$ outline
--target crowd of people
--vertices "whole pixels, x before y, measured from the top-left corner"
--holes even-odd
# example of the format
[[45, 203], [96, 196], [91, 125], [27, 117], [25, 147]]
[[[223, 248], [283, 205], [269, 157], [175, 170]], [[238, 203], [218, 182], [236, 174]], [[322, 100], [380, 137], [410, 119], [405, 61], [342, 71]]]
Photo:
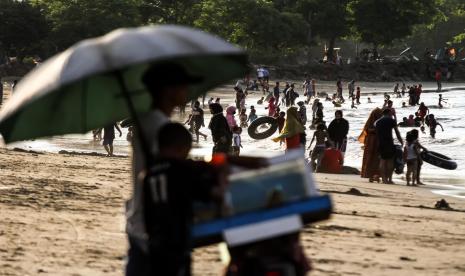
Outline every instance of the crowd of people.
[[[270, 87], [269, 71], [264, 68], [259, 68], [256, 80], [251, 80], [247, 77], [237, 82], [234, 88], [234, 103], [220, 103], [221, 99], [212, 97], [208, 101], [208, 108], [211, 114], [211, 119], [207, 126], [204, 117], [205, 102], [193, 101], [189, 104], [191, 109], [184, 123], [193, 136], [193, 141], [199, 144], [199, 136], [207, 140], [209, 135], [200, 131], [202, 127], [208, 126], [213, 144], [212, 153], [223, 153], [239, 156], [243, 147], [241, 135], [258, 116], [254, 104], [250, 104], [249, 96], [261, 90], [265, 94], [255, 104], [263, 106], [269, 117], [275, 118], [278, 126], [278, 135], [271, 139], [284, 145], [284, 151], [301, 148], [308, 150], [309, 163], [314, 172], [342, 173], [347, 145], [347, 136], [349, 132], [349, 122], [343, 115], [343, 111], [339, 109], [335, 111], [333, 120], [327, 126], [322, 99], [326, 96], [337, 109], [346, 101], [342, 80], [337, 78], [334, 94], [330, 98], [327, 94], [317, 92], [316, 81], [305, 74], [302, 84], [274, 81], [272, 90]], [[392, 177], [398, 152], [394, 144], [393, 130], [402, 146], [403, 140], [397, 127], [406, 127], [415, 128], [405, 137], [404, 160], [408, 167], [407, 182], [415, 185], [422, 184], [420, 178], [421, 160], [418, 149], [424, 149], [417, 140], [419, 131], [425, 134], [425, 128], [429, 129], [430, 136], [435, 139], [437, 126], [443, 128], [425, 103], [421, 102], [422, 84], [408, 86], [404, 83], [395, 83], [392, 93], [384, 93], [384, 104], [372, 111], [358, 140], [363, 144], [363, 159], [361, 171], [362, 177], [368, 178], [370, 182], [381, 180], [385, 183], [392, 183]], [[391, 96], [399, 98], [407, 97], [410, 106], [418, 106], [417, 111], [404, 117], [399, 123]], [[361, 89], [354, 80], [347, 82], [347, 99], [351, 100], [351, 109], [361, 104]], [[104, 128], [103, 144], [109, 156], [113, 156], [113, 141], [115, 137], [115, 128], [121, 133], [117, 124]], [[440, 108], [448, 101], [439, 94], [438, 107]], [[304, 101], [296, 101], [300, 96], [298, 90], [303, 92]], [[101, 129], [93, 133], [95, 138], [101, 135]], [[307, 105], [310, 111], [311, 119], [307, 118]], [[313, 130], [313, 134], [307, 138], [307, 132]], [[416, 170], [411, 169], [416, 158]], [[129, 131], [128, 140], [132, 139], [132, 131]], [[371, 98], [367, 96], [367, 102], [371, 104]], [[402, 108], [408, 107], [403, 101]], [[307, 147], [307, 139], [311, 140]]]
[[[273, 141], [283, 146], [285, 152], [296, 149], [307, 150], [308, 164], [314, 172], [342, 173], [350, 124], [339, 107], [346, 101], [341, 78], [337, 80], [333, 97], [317, 92], [315, 80], [306, 75], [301, 85], [288, 82], [274, 82], [273, 90], [269, 89], [269, 72], [260, 71], [257, 80], [242, 80], [237, 82], [234, 88], [234, 102], [222, 103], [220, 98], [210, 98], [207, 104], [212, 117], [207, 125], [204, 116], [205, 103], [195, 100], [190, 103], [190, 111], [183, 125], [168, 123], [167, 118], [177, 106], [182, 116], [187, 104], [176, 103], [165, 93], [156, 94], [157, 99], [150, 114], [140, 120], [143, 124], [153, 126], [144, 130], [150, 152], [157, 152], [157, 160], [144, 160], [143, 143], [134, 141], [134, 175], [139, 175], [148, 162], [159, 165], [161, 169], [149, 172], [151, 181], [144, 183], [149, 178], [134, 179], [135, 184], [134, 198], [129, 205], [128, 229], [130, 246], [127, 275], [139, 275], [144, 269], [151, 270], [149, 257], [161, 260], [167, 265], [157, 266], [157, 270], [171, 274], [181, 270], [190, 271], [189, 235], [187, 231], [193, 220], [173, 221], [171, 217], [190, 218], [192, 200], [215, 201], [221, 200], [221, 171], [206, 164], [184, 162], [193, 142], [199, 143], [202, 136], [204, 140], [209, 139], [209, 135], [200, 131], [206, 125], [211, 132], [212, 154], [226, 154], [231, 158], [240, 156], [243, 145], [241, 135], [258, 117], [255, 105], [262, 106], [268, 116], [276, 120], [278, 134], [272, 137]], [[421, 151], [428, 151], [419, 143], [419, 134], [427, 125], [431, 138], [435, 137], [437, 125], [443, 128], [421, 99], [422, 84], [407, 86], [403, 83], [400, 89], [396, 83], [392, 95], [400, 98], [408, 96], [410, 106], [418, 106], [418, 110], [397, 122], [397, 115], [390, 93], [384, 93], [384, 104], [372, 110], [358, 139], [363, 145], [363, 156], [361, 178], [393, 185], [392, 177], [400, 158], [407, 166], [406, 181], [409, 186], [422, 185], [420, 175], [422, 164]], [[170, 194], [179, 194], [177, 190], [187, 188], [182, 185], [174, 185], [162, 194], [157, 194], [167, 187], [158, 187], [167, 183], [185, 183], [184, 179], [199, 179], [187, 173], [206, 169], [213, 178], [203, 179], [197, 185], [203, 189], [182, 198], [183, 206], [177, 206], [177, 201], [169, 202]], [[122, 135], [117, 123], [103, 127], [103, 144], [109, 156], [113, 156], [113, 141], [115, 137], [115, 129]], [[361, 104], [361, 90], [353, 79], [347, 86], [347, 96], [353, 108]], [[161, 213], [150, 213], [150, 217], [157, 217], [157, 222], [163, 220], [166, 230], [155, 226], [155, 221], [146, 216], [145, 220], [138, 217], [139, 209], [158, 210], [160, 205], [170, 206]], [[326, 124], [323, 100], [325, 95], [335, 106], [334, 119]], [[158, 244], [146, 243], [144, 235], [150, 237], [164, 236], [167, 240]], [[265, 95], [251, 105], [250, 95], [261, 90]], [[399, 127], [411, 127], [404, 140], [399, 131]], [[158, 146], [151, 145], [149, 138], [155, 135], [158, 130]], [[146, 83], [149, 90], [162, 89], [151, 82], [147, 78]], [[439, 93], [438, 107], [447, 102]], [[182, 81], [191, 83], [197, 81], [185, 75]], [[156, 68], [146, 74], [155, 75], [163, 74]], [[145, 197], [146, 206], [140, 206], [142, 193]], [[304, 101], [296, 101], [300, 96], [298, 90], [303, 92]], [[97, 140], [102, 131], [98, 130], [93, 134]], [[138, 191], [138, 183], [148, 191]], [[181, 175], [174, 173], [179, 169], [187, 174]], [[394, 133], [400, 145], [394, 143]], [[367, 102], [371, 104], [371, 99], [367, 96]], [[304, 262], [301, 269], [307, 269]], [[306, 135], [313, 130], [311, 137]], [[134, 134], [130, 131], [130, 140]], [[186, 73], [178, 72], [181, 76]]]
[[[347, 146], [347, 136], [349, 132], [349, 121], [343, 117], [343, 111], [339, 109], [335, 111], [333, 120], [327, 125], [324, 119], [325, 113], [321, 96], [316, 90], [316, 81], [305, 74], [303, 83], [298, 85], [286, 81], [282, 89], [281, 82], [274, 82], [273, 90], [269, 89], [269, 74], [266, 79], [262, 78], [253, 81], [243, 80], [238, 82], [234, 88], [235, 92], [235, 104], [227, 107], [225, 117], [221, 105], [213, 102], [209, 107], [213, 117], [209, 127], [211, 131], [214, 144], [213, 152], [221, 152], [239, 155], [242, 147], [241, 136], [243, 129], [257, 118], [256, 110], [254, 105], [247, 106], [250, 101], [246, 100], [250, 94], [260, 89], [266, 94], [255, 103], [259, 105], [264, 105], [267, 115], [276, 119], [278, 126], [278, 135], [271, 139], [284, 145], [284, 151], [301, 148], [308, 150], [309, 163], [315, 172], [341, 173], [343, 169], [344, 157]], [[404, 153], [401, 157], [408, 166], [408, 183], [413, 185], [422, 184], [420, 180], [421, 159], [419, 155], [419, 149], [425, 150], [418, 141], [419, 130], [425, 133], [425, 127], [429, 128], [430, 137], [435, 138], [436, 128], [442, 126], [436, 119], [424, 102], [421, 102], [422, 84], [407, 86], [403, 82], [401, 86], [397, 83], [394, 87], [393, 93], [384, 93], [384, 104], [372, 111], [358, 140], [364, 144], [364, 155], [361, 174], [372, 182], [381, 180], [385, 183], [392, 183], [392, 177], [399, 152], [395, 145], [392, 133], [395, 133], [400, 144], [406, 146], [399, 151]], [[409, 105], [418, 106], [418, 110], [414, 114], [410, 114], [399, 123], [391, 96], [403, 98], [408, 97]], [[347, 98], [352, 101], [351, 107], [361, 104], [361, 87], [357, 86], [355, 80], [350, 80], [347, 85], [348, 94]], [[335, 88], [336, 93], [329, 99], [338, 108], [346, 101], [342, 81], [338, 78]], [[398, 127], [420, 128], [409, 131], [405, 140], [401, 137]], [[296, 101], [299, 96], [298, 89], [304, 93], [305, 101]], [[447, 101], [439, 94], [438, 108]], [[307, 119], [307, 105], [311, 112], [311, 119]], [[415, 158], [417, 170], [413, 170], [412, 165]], [[313, 134], [307, 138], [307, 132], [313, 130]], [[368, 103], [371, 103], [371, 98], [367, 97]], [[307, 147], [307, 139], [311, 140]], [[410, 180], [415, 177], [415, 181]]]

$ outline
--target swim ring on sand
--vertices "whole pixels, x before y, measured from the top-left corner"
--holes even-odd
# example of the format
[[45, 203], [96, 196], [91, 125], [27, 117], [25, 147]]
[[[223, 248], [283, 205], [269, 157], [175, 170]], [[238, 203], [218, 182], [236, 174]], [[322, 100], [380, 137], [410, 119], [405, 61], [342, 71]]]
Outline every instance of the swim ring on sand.
[[[261, 139], [265, 139], [271, 136], [275, 133], [278, 128], [278, 124], [276, 119], [272, 117], [266, 116], [262, 117], [260, 117], [255, 120], [249, 125], [248, 129], [248, 133], [251, 138], [259, 140]], [[264, 127], [262, 128], [266, 130], [263, 131], [261, 130], [263, 125]]]

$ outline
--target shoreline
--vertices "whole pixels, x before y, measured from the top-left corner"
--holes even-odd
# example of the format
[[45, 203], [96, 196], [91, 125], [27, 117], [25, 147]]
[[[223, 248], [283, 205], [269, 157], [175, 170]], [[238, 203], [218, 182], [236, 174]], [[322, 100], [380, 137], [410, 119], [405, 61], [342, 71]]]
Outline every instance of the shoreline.
[[[131, 193], [129, 158], [107, 158], [99, 156], [25, 152], [0, 149], [1, 178], [0, 217], [0, 243], [5, 246], [0, 251], [0, 271], [8, 275], [123, 275], [127, 245], [124, 229], [124, 203]], [[322, 192], [331, 194], [335, 208], [331, 220], [305, 227], [302, 232], [301, 239], [306, 253], [312, 260], [314, 269], [311, 275], [391, 275], [395, 273], [401, 275], [456, 275], [465, 272], [463, 241], [465, 212], [433, 209], [435, 202], [443, 198], [430, 192], [430, 187], [411, 188], [404, 185], [392, 185], [369, 183], [358, 176], [323, 174], [315, 174], [314, 178]], [[216, 275], [223, 268], [216, 245], [195, 250], [194, 275]], [[451, 207], [458, 210], [465, 210], [465, 202], [451, 197], [445, 197]], [[349, 192], [351, 188], [359, 190], [360, 194]]]
[[[431, 175], [422, 176], [422, 180], [428, 183], [426, 187], [431, 187], [430, 191], [439, 195], [456, 198], [461, 200], [465, 200], [465, 186], [459, 184], [463, 183], [463, 179], [458, 177], [454, 178], [446, 177], [446, 172], [441, 179], [436, 174], [435, 176]], [[53, 154], [77, 156], [83, 156], [106, 157], [103, 148], [101, 151], [87, 150], [82, 151], [70, 150], [48, 151], [44, 151], [30, 150], [18, 147], [8, 148], [8, 150], [34, 154], [45, 154], [49, 153]], [[395, 174], [393, 175], [396, 185], [405, 185], [405, 175], [403, 173], [399, 175]], [[111, 158], [130, 158], [130, 154], [116, 154]], [[205, 156], [192, 154], [189, 157], [195, 160], [204, 159]], [[350, 165], [348, 166], [359, 170], [362, 168], [358, 165]], [[431, 182], [436, 182], [439, 181], [447, 181], [447, 183], [437, 184], [431, 184]], [[341, 176], [345, 175], [350, 176], [355, 174], [336, 174]], [[367, 179], [360, 178], [362, 181]]]

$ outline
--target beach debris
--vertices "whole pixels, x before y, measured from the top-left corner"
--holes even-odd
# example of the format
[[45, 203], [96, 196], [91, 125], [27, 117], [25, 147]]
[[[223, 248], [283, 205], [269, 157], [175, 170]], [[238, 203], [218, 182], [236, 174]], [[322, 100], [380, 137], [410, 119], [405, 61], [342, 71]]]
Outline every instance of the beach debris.
[[452, 209], [449, 204], [445, 199], [440, 199], [442, 200], [437, 201], [435, 205], [436, 210], [437, 209], [441, 209], [452, 210]]
[[34, 155], [43, 154], [43, 153], [37, 151], [31, 150], [27, 150], [20, 148], [17, 147], [13, 148], [13, 151], [25, 153], [30, 153]]
[[[73, 151], [61, 150], [57, 153], [59, 154], [70, 155], [79, 155], [90, 156], [94, 156], [105, 157], [106, 155], [106, 154], [95, 152], [83, 152]], [[126, 158], [129, 156], [123, 155], [114, 155], [112, 157], [122, 158]]]
[[374, 234], [375, 237], [382, 237], [383, 236], [381, 232], [375, 231]]
[[408, 257], [403, 256], [399, 257], [399, 260], [405, 261], [409, 261], [414, 262], [417, 260], [415, 259], [410, 258]]
[[348, 192], [346, 193], [348, 194], [357, 195], [361, 196], [359, 195], [364, 195], [360, 192], [361, 191], [355, 188], [350, 188]]

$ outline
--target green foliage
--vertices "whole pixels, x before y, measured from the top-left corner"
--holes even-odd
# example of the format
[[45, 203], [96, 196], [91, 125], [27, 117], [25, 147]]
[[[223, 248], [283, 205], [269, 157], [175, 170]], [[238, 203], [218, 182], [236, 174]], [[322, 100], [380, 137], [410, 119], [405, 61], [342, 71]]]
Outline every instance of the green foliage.
[[41, 40], [45, 37], [48, 31], [48, 26], [44, 16], [39, 8], [32, 6], [28, 1], [0, 0], [0, 16], [1, 20], [0, 29], [0, 51], [4, 54], [11, 56], [18, 56], [20, 60], [24, 55], [32, 54], [39, 49]]
[[175, 0], [0, 0], [0, 57], [4, 54], [21, 57], [39, 55], [46, 57], [64, 49], [83, 39], [102, 35], [116, 28], [153, 24], [180, 24], [197, 27], [220, 36], [247, 49], [252, 56], [287, 57], [294, 53], [301, 55], [308, 46], [324, 42], [329, 48], [329, 56], [336, 41], [348, 38], [374, 44], [375, 46], [402, 47], [404, 43], [417, 48], [439, 48], [447, 42], [454, 44], [463, 44], [465, 40], [465, 0]]
[[116, 28], [136, 26], [140, 24], [140, 19], [138, 7], [138, 1], [134, 0], [81, 0], [77, 1], [67, 0], [45, 0], [41, 1], [36, 1], [36, 4], [42, 4], [47, 18], [53, 26], [48, 38], [53, 44], [58, 51], [65, 49], [80, 40], [102, 35]]
[[312, 33], [324, 39], [330, 40], [347, 35], [350, 29], [350, 23], [349, 18], [350, 14], [348, 8], [349, 0], [298, 0], [296, 3], [296, 10], [300, 11], [310, 25]]
[[435, 16], [433, 16], [433, 21], [429, 23], [415, 26], [412, 35], [405, 38], [399, 41], [403, 44], [410, 46], [419, 51], [422, 51], [426, 48], [430, 48], [434, 51], [447, 45], [455, 46], [459, 48], [459, 49], [465, 46], [464, 40], [465, 34], [465, 2], [462, 0], [438, 0], [436, 4], [437, 12]]
[[200, 14], [197, 20], [194, 22], [195, 26], [228, 39], [230, 42], [238, 44], [248, 49], [254, 50], [273, 49], [278, 51], [300, 46], [305, 43], [305, 33], [308, 26], [300, 14], [288, 12], [281, 12], [275, 8], [270, 2], [264, 1], [238, 0], [205, 0], [200, 5]]
[[353, 3], [352, 8], [354, 15], [354, 25], [357, 31], [360, 35], [362, 41], [376, 45], [374, 46], [385, 45], [390, 45], [394, 40], [408, 36], [412, 33], [413, 26], [420, 24], [424, 24], [432, 21], [436, 13], [436, 0], [358, 0]]
[[143, 23], [158, 23], [179, 24], [192, 25], [194, 20], [197, 16], [195, 7], [201, 1], [195, 0], [175, 0], [177, 1], [169, 0], [140, 0], [139, 9]]

